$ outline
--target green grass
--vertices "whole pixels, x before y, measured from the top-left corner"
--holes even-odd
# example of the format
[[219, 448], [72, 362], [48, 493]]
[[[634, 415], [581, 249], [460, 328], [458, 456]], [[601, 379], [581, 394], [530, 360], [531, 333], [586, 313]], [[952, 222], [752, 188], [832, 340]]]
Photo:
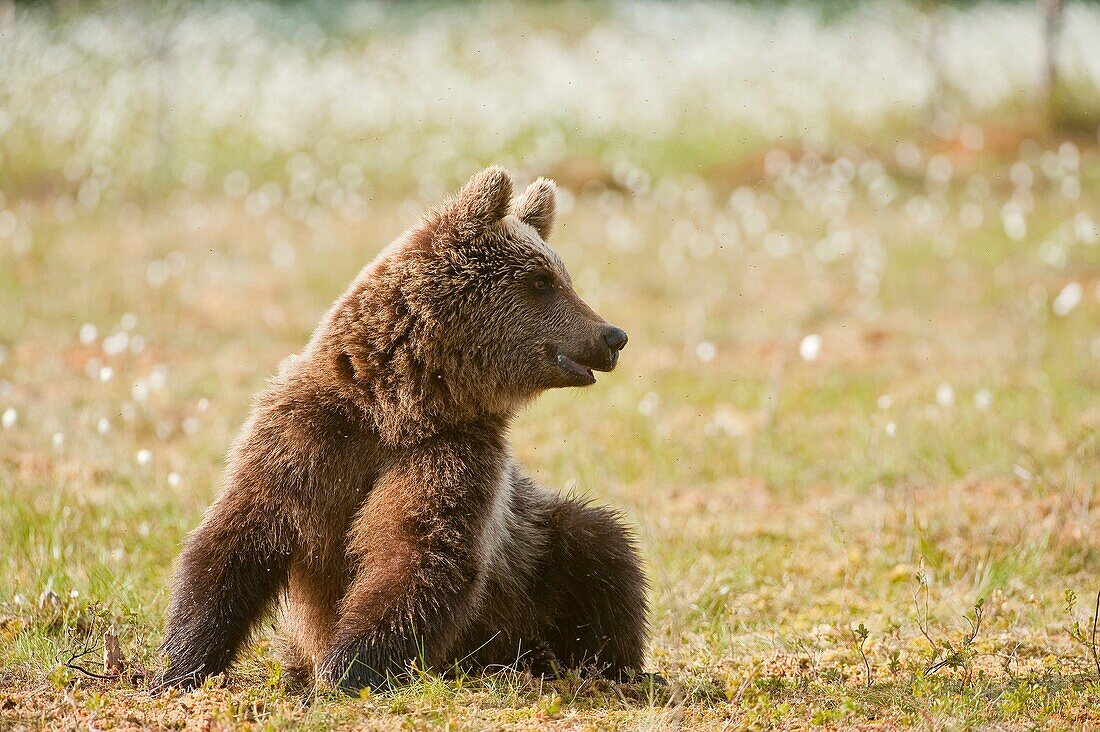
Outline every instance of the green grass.
[[[120, 217], [121, 200], [58, 221], [50, 197], [11, 197], [7, 203], [35, 232], [30, 252], [0, 248], [0, 410], [15, 408], [16, 422], [0, 433], [0, 713], [9, 724], [185, 727], [198, 725], [423, 727], [712, 728], [791, 726], [1077, 727], [1095, 722], [1100, 682], [1087, 650], [1068, 631], [1076, 621], [1088, 631], [1098, 580], [1096, 490], [1100, 477], [1099, 246], [1072, 242], [1064, 270], [1037, 259], [1037, 240], [1058, 235], [1079, 212], [1100, 220], [1097, 150], [1083, 149], [1081, 199], [1067, 202], [1054, 186], [1036, 185], [1028, 239], [1008, 240], [997, 215], [1008, 192], [993, 190], [982, 227], [968, 231], [955, 222], [965, 194], [957, 181], [941, 197], [950, 213], [933, 233], [955, 237], [955, 255], [944, 257], [903, 209], [917, 182], [887, 207], [872, 205], [857, 184], [844, 221], [873, 227], [883, 248], [877, 290], [861, 294], [856, 282], [867, 255], [855, 250], [825, 264], [811, 254], [824, 224], [806, 202], [780, 195], [769, 229], [803, 234], [803, 250], [776, 259], [754, 238], [694, 249], [687, 236], [708, 236], [735, 216], [718, 181], [705, 200], [580, 196], [554, 239], [585, 297], [632, 336], [621, 367], [590, 390], [549, 393], [519, 418], [513, 432], [518, 454], [542, 481], [624, 507], [639, 533], [653, 587], [651, 665], [672, 683], [656, 692], [574, 678], [545, 682], [514, 673], [455, 680], [426, 676], [404, 689], [357, 701], [283, 681], [267, 627], [233, 672], [191, 695], [150, 698], [141, 675], [155, 668], [169, 572], [182, 539], [216, 491], [224, 454], [255, 393], [284, 356], [300, 348], [317, 318], [358, 268], [405, 226], [398, 201], [379, 200], [370, 219], [351, 221], [323, 212], [310, 228], [277, 210], [255, 219], [235, 203], [202, 192], [175, 206], [154, 197], [133, 199], [142, 215]], [[74, 651], [99, 642], [110, 622], [117, 626], [131, 669], [123, 680], [98, 680], [63, 666]], [[1063, 318], [1050, 311], [1053, 298], [1072, 280], [1083, 285], [1082, 301]], [[636, 226], [641, 248], [618, 247], [607, 226], [613, 216]], [[293, 244], [294, 266], [275, 267], [267, 232], [275, 230]], [[939, 644], [950, 641], [958, 662], [929, 674], [935, 656], [920, 626]], [[106, 355], [103, 338], [123, 331], [145, 347]], [[823, 337], [817, 360], [800, 359], [799, 342], [810, 331]], [[196, 230], [185, 219], [189, 205], [209, 206], [208, 224]], [[971, 644], [966, 616], [981, 597], [985, 616]], [[866, 626], [869, 687], [853, 627]], [[1011, 161], [990, 155], [982, 170], [996, 180]], [[164, 284], [151, 284], [146, 274], [168, 261]], [[99, 330], [91, 344], [77, 340], [85, 322]], [[953, 402], [937, 403], [937, 388], [950, 384]], [[1066, 589], [1081, 599], [1067, 610]]]

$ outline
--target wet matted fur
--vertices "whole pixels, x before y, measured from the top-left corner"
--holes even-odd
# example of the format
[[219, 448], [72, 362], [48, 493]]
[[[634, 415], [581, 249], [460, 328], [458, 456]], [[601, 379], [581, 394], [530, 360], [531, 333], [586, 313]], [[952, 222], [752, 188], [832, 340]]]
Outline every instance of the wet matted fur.
[[542, 674], [561, 667], [588, 667], [613, 677], [641, 669], [646, 639], [646, 583], [632, 536], [615, 512], [539, 487], [515, 463], [506, 437], [515, 411], [545, 389], [593, 384], [592, 370], [612, 370], [627, 335], [606, 323], [577, 296], [563, 263], [544, 241], [553, 225], [556, 190], [552, 182], [540, 179], [513, 201], [510, 174], [495, 166], [475, 175], [459, 194], [406, 232], [367, 266], [325, 315], [302, 354], [293, 357], [261, 395], [231, 450], [224, 488], [185, 544], [172, 586], [163, 650], [169, 665], [156, 684], [190, 686], [226, 669], [266, 611], [279, 603], [284, 651], [291, 668], [353, 692], [400, 678], [412, 665], [445, 670], [458, 661], [472, 666], [525, 665]]

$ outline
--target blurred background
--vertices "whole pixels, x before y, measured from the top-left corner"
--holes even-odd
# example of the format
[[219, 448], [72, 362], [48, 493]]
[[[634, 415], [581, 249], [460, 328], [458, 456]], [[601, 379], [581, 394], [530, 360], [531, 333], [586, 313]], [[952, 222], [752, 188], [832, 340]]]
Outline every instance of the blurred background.
[[[1050, 128], [1094, 139], [1097, 128], [1100, 20], [1095, 4], [934, 2], [586, 3], [37, 3], [4, 6], [3, 163], [8, 191], [65, 190], [82, 206], [140, 191], [164, 195], [178, 187], [267, 202], [267, 208], [314, 205], [345, 215], [362, 215], [377, 195], [400, 193], [436, 198], [476, 166], [494, 160], [528, 171], [553, 171], [577, 188], [595, 180], [632, 193], [646, 193], [658, 182], [692, 173], [718, 185], [751, 181], [743, 162], [774, 145], [836, 157], [843, 142], [876, 147], [892, 165], [898, 156], [891, 145], [936, 141], [972, 152], [983, 150], [982, 127], [996, 123], [995, 147], [1010, 148], [1004, 136]], [[899, 163], [910, 174], [925, 165], [904, 152]]]
[[[943, 688], [937, 718], [978, 724], [1053, 717], [1079, 722], [1096, 708], [1096, 687], [1074, 686], [1091, 669], [1087, 648], [1066, 628], [1089, 620], [1065, 593], [1096, 593], [1100, 400], [1100, 5], [1086, 2], [290, 2], [20, 2], [0, 1], [0, 500], [0, 614], [12, 619], [0, 639], [8, 687], [72, 681], [55, 656], [77, 632], [115, 621], [130, 655], [148, 660], [159, 637], [165, 582], [180, 541], [217, 490], [223, 456], [256, 391], [305, 340], [328, 304], [383, 246], [485, 164], [507, 165], [522, 184], [542, 174], [560, 183], [560, 227], [552, 238], [586, 300], [632, 336], [619, 369], [589, 390], [549, 393], [516, 422], [517, 453], [545, 483], [623, 506], [640, 534], [655, 589], [653, 664], [694, 691], [680, 712], [705, 721], [769, 719], [783, 703], [810, 714], [913, 721], [931, 707], [911, 680], [946, 657], [942, 638], [963, 649], [964, 614], [985, 598], [983, 630], [956, 662], [935, 668], [936, 677], [986, 680]], [[1022, 700], [1004, 690], [1029, 674], [1063, 679]], [[483, 722], [519, 699], [455, 707]], [[244, 665], [253, 680], [273, 671], [263, 643]], [[57, 696], [29, 694], [12, 703], [31, 717]], [[851, 634], [859, 622], [869, 627], [866, 667]], [[850, 698], [870, 677], [893, 694]], [[265, 715], [306, 714], [277, 695]]]

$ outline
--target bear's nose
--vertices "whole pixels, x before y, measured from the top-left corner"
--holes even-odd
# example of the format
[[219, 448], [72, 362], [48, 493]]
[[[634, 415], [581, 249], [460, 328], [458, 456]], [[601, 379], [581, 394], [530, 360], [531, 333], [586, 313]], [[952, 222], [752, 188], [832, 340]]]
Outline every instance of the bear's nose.
[[623, 349], [627, 343], [628, 337], [625, 331], [617, 327], [608, 325], [604, 327], [602, 331], [602, 336], [603, 340], [608, 347], [614, 351], [619, 351]]

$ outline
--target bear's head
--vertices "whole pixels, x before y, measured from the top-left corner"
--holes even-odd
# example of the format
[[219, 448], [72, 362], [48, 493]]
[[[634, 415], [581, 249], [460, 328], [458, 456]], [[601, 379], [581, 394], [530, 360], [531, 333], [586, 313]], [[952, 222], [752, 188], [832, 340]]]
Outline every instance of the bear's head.
[[491, 415], [507, 415], [545, 389], [594, 384], [594, 371], [612, 371], [627, 340], [626, 332], [607, 323], [578, 296], [563, 262], [546, 243], [555, 219], [556, 187], [551, 181], [540, 178], [514, 199], [512, 179], [506, 170], [494, 166], [474, 175], [461, 192], [395, 241], [364, 271], [336, 311], [346, 375], [370, 393], [376, 423], [393, 437], [430, 433], [460, 421]]

